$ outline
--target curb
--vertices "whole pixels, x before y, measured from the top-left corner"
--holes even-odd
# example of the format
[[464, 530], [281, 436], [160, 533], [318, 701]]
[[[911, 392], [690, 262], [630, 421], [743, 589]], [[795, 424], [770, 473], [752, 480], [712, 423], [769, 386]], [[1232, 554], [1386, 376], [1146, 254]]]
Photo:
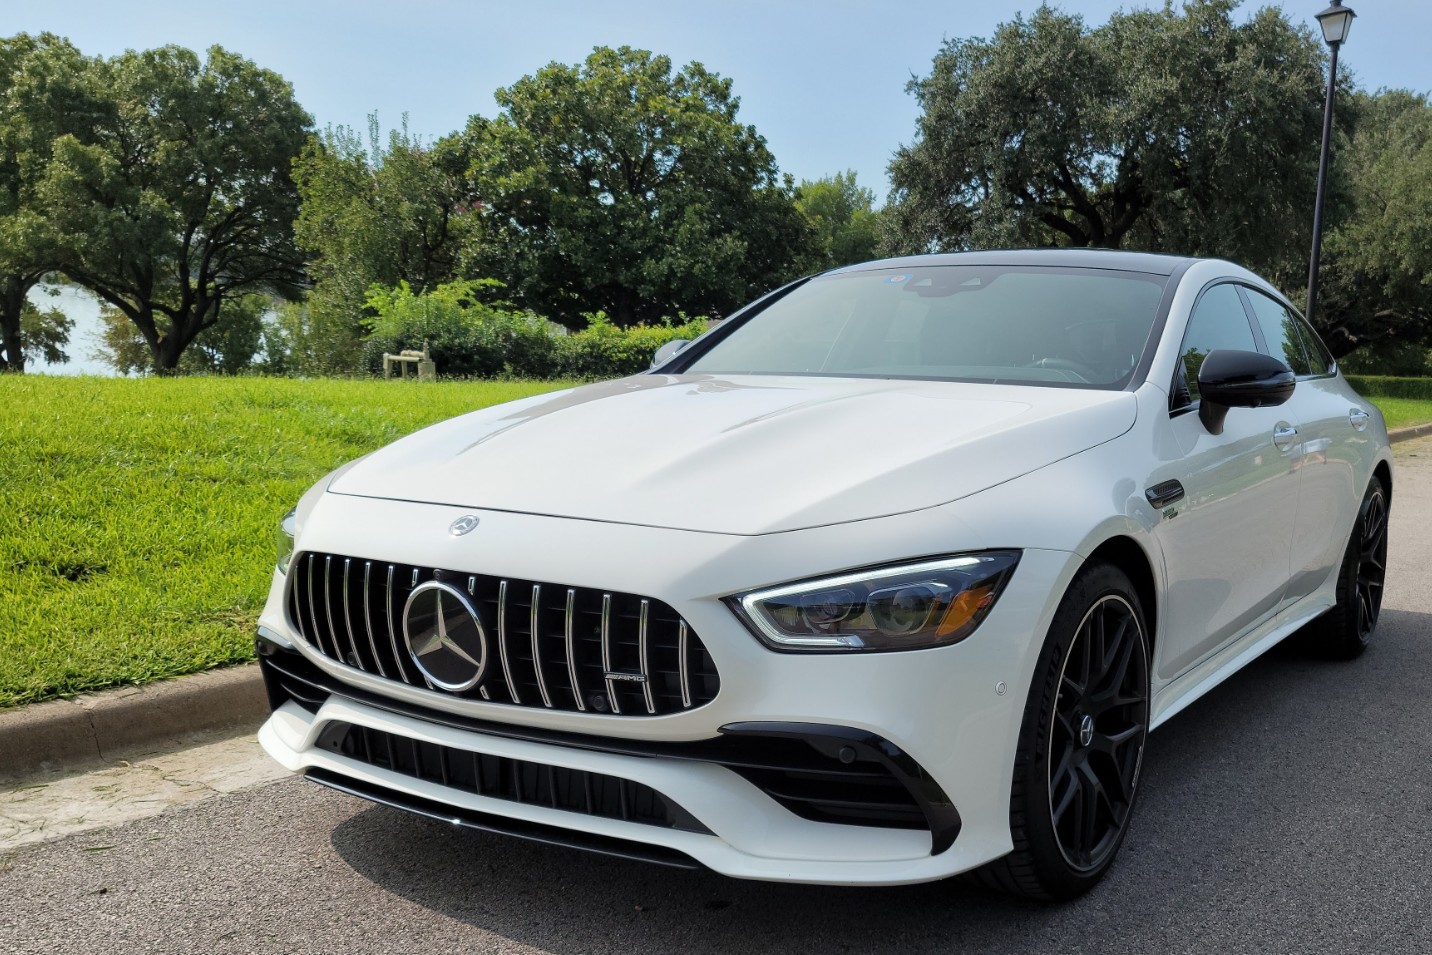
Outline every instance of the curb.
[[268, 703], [257, 662], [134, 687], [123, 687], [77, 697], [28, 705], [0, 714], [0, 780], [50, 769], [77, 769], [87, 765], [107, 763], [127, 753], [183, 743], [221, 731], [256, 730], [268, 714]]
[[1432, 434], [1432, 422], [1390, 431], [1388, 436], [1391, 443], [1396, 443]]

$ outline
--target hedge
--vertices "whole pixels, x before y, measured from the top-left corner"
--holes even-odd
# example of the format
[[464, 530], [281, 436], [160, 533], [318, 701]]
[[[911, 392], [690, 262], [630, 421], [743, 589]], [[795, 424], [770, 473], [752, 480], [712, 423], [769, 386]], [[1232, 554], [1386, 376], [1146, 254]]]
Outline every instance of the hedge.
[[639, 373], [650, 367], [652, 357], [663, 344], [676, 339], [692, 339], [705, 331], [705, 319], [681, 319], [681, 323], [618, 328], [601, 312], [587, 316], [588, 328], [570, 335], [540, 316], [491, 299], [501, 291], [501, 284], [489, 279], [440, 285], [428, 293], [415, 293], [405, 281], [392, 289], [371, 287], [366, 305], [373, 317], [368, 320], [369, 334], [364, 343], [363, 364], [370, 374], [382, 373], [382, 354], [427, 348], [440, 376], [465, 378], [606, 379]]
[[1418, 400], [1432, 400], [1432, 378], [1425, 378], [1361, 375], [1346, 375], [1345, 377], [1356, 391], [1368, 398], [1400, 398]]

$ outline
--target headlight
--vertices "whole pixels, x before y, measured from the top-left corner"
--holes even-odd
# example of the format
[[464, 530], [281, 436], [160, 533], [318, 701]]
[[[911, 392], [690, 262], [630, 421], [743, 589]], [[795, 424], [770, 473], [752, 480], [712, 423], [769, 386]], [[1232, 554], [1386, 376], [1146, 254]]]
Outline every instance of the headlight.
[[278, 526], [275, 537], [277, 556], [277, 568], [280, 573], [286, 574], [294, 551], [296, 511], [292, 509], [283, 516]]
[[1020, 558], [1019, 551], [990, 551], [865, 571], [762, 590], [727, 598], [730, 606], [762, 641], [777, 650], [901, 650], [952, 644], [969, 637], [989, 612]]

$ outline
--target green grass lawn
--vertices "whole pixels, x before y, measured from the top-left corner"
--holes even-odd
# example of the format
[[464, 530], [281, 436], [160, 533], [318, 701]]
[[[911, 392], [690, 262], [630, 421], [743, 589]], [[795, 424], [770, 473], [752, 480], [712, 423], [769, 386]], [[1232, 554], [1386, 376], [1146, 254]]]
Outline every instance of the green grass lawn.
[[1432, 401], [1397, 398], [1375, 398], [1369, 398], [1383, 413], [1389, 430], [1432, 422]]
[[[140, 683], [251, 659], [254, 626], [271, 578], [276, 522], [312, 482], [332, 468], [424, 425], [483, 406], [564, 386], [560, 383], [387, 383], [376, 381], [241, 379], [124, 379], [0, 376], [0, 597], [0, 708], [125, 683]], [[1392, 428], [1432, 421], [1432, 401], [1376, 399]]]
[[276, 522], [312, 482], [332, 468], [429, 423], [492, 404], [562, 387], [562, 383], [405, 383], [376, 381], [240, 379], [114, 379], [0, 375], [0, 594], [0, 707], [126, 683], [138, 683], [252, 659], [254, 626], [270, 582]]

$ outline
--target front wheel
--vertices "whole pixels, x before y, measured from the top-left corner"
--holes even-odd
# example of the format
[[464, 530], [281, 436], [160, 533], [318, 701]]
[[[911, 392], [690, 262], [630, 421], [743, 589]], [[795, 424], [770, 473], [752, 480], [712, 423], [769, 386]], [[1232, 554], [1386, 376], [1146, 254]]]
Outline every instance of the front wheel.
[[1128, 576], [1110, 563], [1094, 563], [1079, 571], [1058, 607], [1038, 664], [1025, 709], [1014, 766], [1010, 819], [1014, 851], [977, 872], [976, 879], [991, 887], [1039, 899], [1070, 899], [1090, 890], [1109, 868], [1125, 836], [1134, 806], [1149, 719], [1149, 649], [1142, 608]]

